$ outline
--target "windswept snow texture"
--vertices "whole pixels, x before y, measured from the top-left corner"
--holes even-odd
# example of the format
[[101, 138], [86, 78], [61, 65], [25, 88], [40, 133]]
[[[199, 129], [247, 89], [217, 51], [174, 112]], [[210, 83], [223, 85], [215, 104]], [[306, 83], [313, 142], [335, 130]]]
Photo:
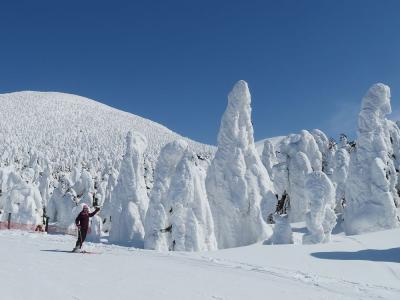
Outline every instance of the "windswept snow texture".
[[379, 83], [372, 86], [363, 98], [358, 120], [358, 133], [356, 150], [351, 157], [348, 179], [346, 185], [346, 205], [344, 210], [345, 230], [347, 234], [358, 234], [367, 232], [394, 228], [398, 226], [397, 214], [395, 205], [397, 196], [397, 192], [395, 188], [397, 181], [397, 177], [394, 163], [392, 159], [393, 153], [392, 143], [393, 139], [390, 135], [389, 124], [385, 116], [391, 112], [390, 95], [390, 90], [388, 86]]
[[218, 136], [218, 149], [208, 171], [206, 182], [207, 192], [213, 216], [218, 246], [220, 249], [248, 245], [266, 238], [268, 234], [268, 228], [265, 223], [267, 217], [275, 211], [276, 205], [276, 198], [272, 191], [272, 182], [256, 150], [253, 135], [253, 127], [251, 121], [251, 97], [246, 81], [239, 81], [233, 88], [228, 97], [228, 105], [223, 115]]
[[[122, 157], [124, 150], [124, 143], [127, 132], [131, 130], [143, 134], [149, 143], [145, 154], [154, 163], [160, 150], [166, 143], [182, 137], [163, 126], [154, 122], [132, 114], [115, 109], [87, 98], [74, 95], [54, 92], [15, 92], [17, 93], [0, 94], [0, 155], [6, 160], [17, 149], [23, 149], [27, 152], [31, 149], [57, 166], [68, 166], [73, 167], [75, 162], [83, 159], [86, 163], [96, 164], [99, 156], [103, 161], [109, 159], [113, 161]], [[213, 147], [195, 142], [186, 138], [182, 138], [187, 141], [190, 149], [197, 153], [211, 153], [215, 151]]]

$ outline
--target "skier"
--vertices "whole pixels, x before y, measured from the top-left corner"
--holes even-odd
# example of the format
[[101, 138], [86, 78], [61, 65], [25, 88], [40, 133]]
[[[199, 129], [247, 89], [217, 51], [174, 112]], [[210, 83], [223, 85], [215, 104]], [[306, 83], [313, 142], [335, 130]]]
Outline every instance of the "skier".
[[75, 248], [74, 247], [73, 252], [79, 252], [82, 247], [82, 245], [85, 240], [89, 227], [89, 218], [95, 216], [100, 209], [99, 207], [96, 207], [95, 211], [91, 213], [89, 213], [89, 208], [87, 204], [84, 204], [82, 210], [79, 214], [75, 221], [75, 223], [78, 228], [78, 240], [77, 240]]

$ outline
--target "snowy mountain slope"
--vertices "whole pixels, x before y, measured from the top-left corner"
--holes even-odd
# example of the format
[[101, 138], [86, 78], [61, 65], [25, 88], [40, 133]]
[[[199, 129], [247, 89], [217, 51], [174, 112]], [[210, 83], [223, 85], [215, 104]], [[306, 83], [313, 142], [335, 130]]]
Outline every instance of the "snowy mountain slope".
[[[266, 246], [258, 244], [246, 247], [200, 253], [169, 252], [162, 253], [102, 244], [88, 244], [86, 248], [103, 254], [78, 254], [68, 253], [74, 242], [74, 238], [69, 236], [46, 235], [16, 231], [0, 231], [0, 255], [1, 259], [0, 278], [0, 288], [3, 299], [132, 299], [215, 299], [298, 299], [398, 299], [400, 295], [400, 229], [348, 237], [341, 235], [334, 236], [334, 242], [330, 244]], [[299, 232], [305, 228], [296, 228]], [[299, 240], [301, 233], [297, 232]]]
[[[82, 150], [87, 150], [88, 154], [101, 153], [111, 158], [123, 155], [124, 141], [128, 130], [137, 131], [147, 138], [149, 145], [147, 153], [154, 160], [162, 146], [168, 142], [183, 137], [159, 124], [136, 115], [121, 111], [87, 98], [74, 95], [54, 92], [34, 92], [28, 91], [4, 94], [0, 94], [0, 148], [10, 145], [19, 147], [32, 148], [42, 153], [48, 158], [53, 161], [68, 154], [75, 155]], [[184, 138], [188, 143], [190, 148], [197, 153], [205, 153], [214, 152], [213, 147], [195, 142], [189, 139]]]

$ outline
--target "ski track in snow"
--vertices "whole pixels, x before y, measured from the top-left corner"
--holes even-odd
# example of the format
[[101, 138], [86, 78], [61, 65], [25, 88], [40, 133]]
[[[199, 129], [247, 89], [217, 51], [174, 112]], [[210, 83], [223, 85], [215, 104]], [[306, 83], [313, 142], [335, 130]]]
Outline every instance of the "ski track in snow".
[[[223, 259], [216, 259], [203, 256], [199, 259], [186, 257], [186, 259], [190, 261], [197, 262], [213, 267], [221, 267], [233, 270], [238, 270], [252, 273], [253, 272], [259, 273], [271, 277], [284, 280], [299, 282], [308, 286], [312, 286], [319, 289], [343, 296], [347, 296], [352, 293], [352, 297], [360, 297], [360, 299], [372, 299], [383, 298], [375, 291], [392, 292], [400, 296], [400, 289], [396, 289], [388, 287], [375, 285], [366, 284], [328, 277], [292, 270], [282, 268], [270, 267], [266, 268], [266, 267], [245, 263]], [[354, 289], [357, 293], [353, 294]], [[346, 292], [339, 292], [343, 290]]]
[[[296, 290], [305, 291], [297, 299], [398, 299], [400, 295], [400, 289], [393, 287], [342, 279], [338, 277], [330, 277], [294, 269], [271, 266], [267, 262], [259, 260], [261, 264], [248, 262], [227, 258], [216, 258], [211, 255], [224, 256], [223, 251], [197, 253], [169, 252], [164, 253], [106, 244], [99, 244], [87, 243], [85, 247], [90, 251], [100, 252], [100, 255], [73, 254], [63, 253], [73, 246], [75, 238], [66, 236], [50, 235], [44, 235], [16, 232], [2, 232], [0, 236], [2, 242], [12, 241], [11, 246], [24, 240], [24, 247], [29, 250], [29, 259], [33, 259], [42, 253], [49, 257], [49, 262], [42, 262], [41, 268], [49, 268], [54, 260], [61, 263], [71, 255], [77, 263], [83, 263], [88, 272], [95, 272], [103, 268], [102, 263], [113, 261], [117, 264], [123, 261], [127, 263], [132, 259], [134, 268], [131, 272], [143, 272], [143, 266], [135, 266], [138, 261], [148, 265], [156, 270], [161, 266], [161, 271], [165, 266], [189, 272], [184, 278], [190, 283], [190, 276], [200, 276], [205, 281], [207, 276], [223, 276], [224, 286], [218, 291], [210, 290], [202, 292], [192, 291], [194, 295], [185, 295], [193, 299], [211, 299], [226, 300], [243, 298], [228, 296], [225, 290], [229, 290], [231, 282], [224, 276], [231, 276], [235, 278], [245, 278], [251, 282], [265, 282], [265, 291], [257, 294], [264, 295], [269, 288], [276, 286], [278, 290], [283, 286], [289, 287], [286, 300], [296, 295]], [[114, 286], [119, 289], [129, 288], [133, 279], [122, 271], [121, 274], [107, 278], [107, 286]], [[27, 266], [19, 266], [14, 270], [8, 270], [8, 277], [14, 278], [21, 272], [33, 273], [38, 265], [29, 265]], [[158, 287], [160, 291], [146, 292], [152, 295], [148, 299], [169, 299], [169, 287]], [[74, 289], [65, 291], [66, 299], [89, 299], [78, 294]], [[367, 262], [385, 269], [398, 279], [396, 272], [387, 263]], [[77, 290], [84, 288], [89, 284], [88, 279], [76, 283]], [[263, 297], [254, 297], [254, 293], [249, 286], [242, 287], [250, 290], [249, 299], [259, 299]], [[360, 245], [365, 244], [355, 238], [348, 239]], [[59, 280], [64, 270], [60, 270], [60, 274], [55, 274], [55, 279]], [[103, 299], [99, 293], [95, 299]], [[247, 259], [244, 251], [243, 260]], [[166, 282], [175, 279], [167, 278]], [[10, 299], [21, 299], [19, 298], [6, 298]], [[160, 297], [164, 294], [165, 298]]]

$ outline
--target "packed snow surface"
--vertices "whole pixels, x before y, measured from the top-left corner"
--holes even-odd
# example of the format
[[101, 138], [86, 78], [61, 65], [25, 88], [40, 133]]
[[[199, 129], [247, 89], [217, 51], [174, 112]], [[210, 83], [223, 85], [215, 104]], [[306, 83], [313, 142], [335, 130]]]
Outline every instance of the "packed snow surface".
[[[100, 254], [89, 254], [69, 253], [75, 241], [74, 237], [15, 231], [0, 231], [0, 255], [1, 259], [0, 278], [1, 298], [10, 300], [25, 299], [81, 299], [145, 299], [204, 300], [267, 299], [400, 299], [400, 229], [395, 229], [356, 236], [333, 235], [333, 243], [310, 245], [278, 245], [274, 246], [257, 244], [246, 247], [197, 253], [179, 252], [162, 253], [149, 250], [140, 250], [112, 245], [86, 243], [86, 249]], [[304, 225], [294, 228], [295, 240], [299, 240], [304, 230]]]

